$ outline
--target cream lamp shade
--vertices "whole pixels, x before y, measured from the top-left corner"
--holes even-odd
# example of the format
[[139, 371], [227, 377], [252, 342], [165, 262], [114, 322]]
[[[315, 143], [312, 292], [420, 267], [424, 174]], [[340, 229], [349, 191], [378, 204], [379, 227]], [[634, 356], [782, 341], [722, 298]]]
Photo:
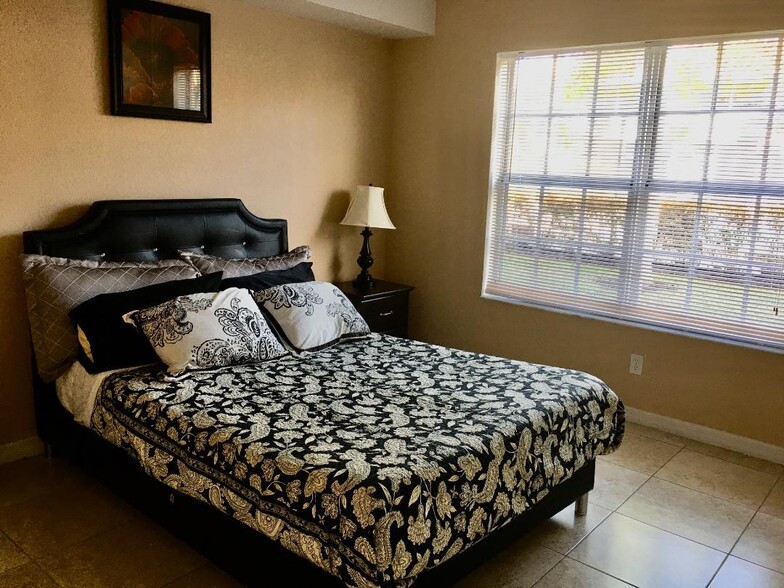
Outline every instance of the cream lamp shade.
[[371, 290], [374, 285], [374, 280], [368, 270], [373, 264], [373, 260], [369, 240], [372, 235], [370, 228], [396, 229], [387, 213], [384, 201], [384, 189], [371, 185], [359, 185], [351, 199], [348, 209], [340, 224], [362, 227], [363, 244], [357, 262], [361, 270], [357, 277], [353, 282], [356, 287], [365, 290]]
[[359, 185], [351, 199], [348, 209], [340, 224], [347, 225], [387, 229], [395, 229], [386, 209], [384, 199], [384, 188], [369, 185]]

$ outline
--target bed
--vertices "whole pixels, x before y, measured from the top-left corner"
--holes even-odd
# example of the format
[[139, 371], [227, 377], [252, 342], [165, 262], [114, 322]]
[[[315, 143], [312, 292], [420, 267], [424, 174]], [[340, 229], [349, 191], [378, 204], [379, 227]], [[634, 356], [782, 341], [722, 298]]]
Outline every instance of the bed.
[[[593, 483], [595, 456], [615, 450], [623, 438], [623, 403], [602, 381], [581, 372], [513, 361], [376, 334], [304, 356], [288, 356], [273, 362], [190, 373], [181, 378], [165, 378], [155, 365], [90, 377], [71, 377], [70, 386], [91, 386], [94, 393], [78, 424], [59, 399], [53, 385], [42, 383], [34, 369], [36, 414], [39, 435], [48, 445], [85, 465], [169, 528], [249, 584], [257, 584], [269, 565], [284, 571], [292, 580], [360, 586], [445, 585], [463, 576], [522, 533], [574, 502], [584, 511]], [[197, 249], [216, 256], [237, 258], [275, 255], [288, 250], [286, 221], [256, 218], [236, 199], [112, 201], [96, 202], [84, 218], [65, 228], [24, 233], [25, 252], [74, 258], [136, 261], [175, 258], [179, 249]]]

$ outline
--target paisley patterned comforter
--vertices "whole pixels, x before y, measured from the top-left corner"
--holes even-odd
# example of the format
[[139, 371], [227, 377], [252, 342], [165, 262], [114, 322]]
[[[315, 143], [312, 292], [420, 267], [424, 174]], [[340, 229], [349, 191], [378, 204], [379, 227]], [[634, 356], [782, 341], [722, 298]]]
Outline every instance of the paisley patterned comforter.
[[179, 491], [202, 500], [273, 539], [353, 586], [409, 585], [419, 573], [450, 558], [532, 506], [591, 459], [616, 449], [624, 433], [624, 410], [619, 398], [600, 380], [581, 372], [514, 361], [390, 337], [374, 335], [302, 357], [288, 356], [269, 363], [190, 373], [176, 380], [151, 367], [110, 375], [103, 383], [92, 419], [93, 429], [139, 461], [150, 476]]

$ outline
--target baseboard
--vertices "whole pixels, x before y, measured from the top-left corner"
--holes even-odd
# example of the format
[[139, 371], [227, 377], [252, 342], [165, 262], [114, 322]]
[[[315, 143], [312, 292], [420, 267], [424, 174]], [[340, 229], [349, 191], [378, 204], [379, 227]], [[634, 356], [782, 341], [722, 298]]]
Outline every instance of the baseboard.
[[44, 443], [37, 437], [32, 437], [20, 440], [5, 444], [0, 445], [0, 463], [5, 463], [42, 454], [44, 450]]
[[651, 427], [676, 435], [738, 452], [744, 454], [784, 465], [784, 447], [766, 443], [760, 441], [692, 423], [626, 406], [626, 416], [629, 422]]

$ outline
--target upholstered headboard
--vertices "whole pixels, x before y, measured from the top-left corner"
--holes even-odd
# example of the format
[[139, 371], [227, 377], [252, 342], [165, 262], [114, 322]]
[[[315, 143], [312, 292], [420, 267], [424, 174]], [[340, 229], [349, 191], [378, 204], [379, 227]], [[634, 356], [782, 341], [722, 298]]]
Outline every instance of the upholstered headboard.
[[[270, 256], [286, 252], [288, 248], [287, 221], [280, 219], [263, 219], [251, 214], [240, 199], [174, 199], [170, 200], [119, 200], [95, 202], [82, 218], [67, 226], [60, 228], [24, 232], [24, 252], [60, 257], [113, 261], [139, 261], [176, 258], [178, 249], [193, 250], [220, 257], [235, 258]], [[48, 444], [56, 443], [81, 434], [81, 427], [74, 424], [72, 417], [59, 403], [53, 385], [41, 382], [34, 364], [33, 369], [34, 396], [38, 434]]]
[[288, 250], [287, 221], [279, 219], [263, 219], [251, 214], [240, 199], [176, 199], [172, 200], [115, 200], [95, 202], [81, 219], [63, 228], [24, 232], [24, 252], [63, 257], [112, 261], [139, 261], [176, 258], [178, 249], [196, 250], [219, 257], [238, 258], [277, 255]]

